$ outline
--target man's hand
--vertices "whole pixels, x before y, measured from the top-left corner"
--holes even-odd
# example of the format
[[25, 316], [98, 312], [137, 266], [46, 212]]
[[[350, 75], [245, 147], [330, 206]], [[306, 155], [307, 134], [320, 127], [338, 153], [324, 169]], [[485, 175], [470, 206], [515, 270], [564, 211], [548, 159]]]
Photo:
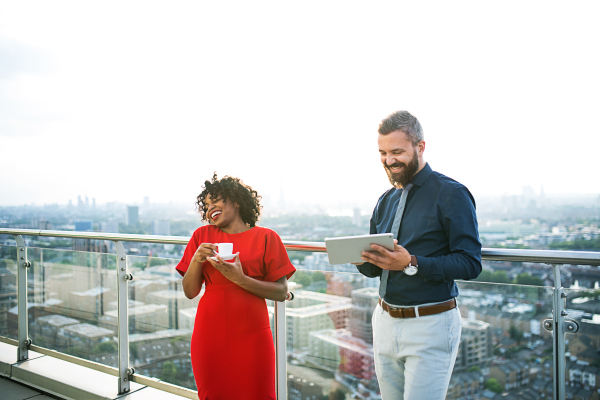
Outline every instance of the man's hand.
[[375, 244], [371, 244], [371, 248], [376, 252], [362, 252], [361, 257], [365, 262], [369, 262], [383, 269], [394, 271], [402, 271], [407, 267], [411, 260], [410, 253], [403, 247], [397, 244], [397, 240], [394, 238], [394, 250], [389, 252], [385, 247]]
[[239, 253], [237, 253], [233, 262], [230, 263], [223, 260], [220, 256], [216, 256], [216, 261], [212, 258], [208, 258], [208, 260], [222, 275], [233, 283], [240, 284], [246, 277], [243, 271], [242, 265], [239, 258]]

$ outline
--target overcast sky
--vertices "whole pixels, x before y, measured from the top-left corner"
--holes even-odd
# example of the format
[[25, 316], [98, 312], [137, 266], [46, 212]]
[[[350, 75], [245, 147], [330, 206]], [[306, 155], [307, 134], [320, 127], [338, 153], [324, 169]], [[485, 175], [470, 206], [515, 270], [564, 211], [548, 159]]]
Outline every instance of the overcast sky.
[[519, 194], [525, 185], [550, 193], [599, 193], [600, 26], [598, 19], [600, 4], [596, 1], [558, 2], [549, 1], [355, 2], [308, 1], [296, 2], [158, 2], [0, 1], [0, 205], [66, 203], [81, 194], [97, 201], [141, 202], [145, 195], [153, 202], [192, 202], [213, 171], [238, 176], [274, 202], [284, 190], [286, 202], [336, 204], [347, 207], [372, 205], [389, 184], [379, 160], [376, 129], [381, 119], [393, 111], [406, 108], [422, 122], [426, 143], [425, 158], [434, 169], [466, 184], [475, 196]]

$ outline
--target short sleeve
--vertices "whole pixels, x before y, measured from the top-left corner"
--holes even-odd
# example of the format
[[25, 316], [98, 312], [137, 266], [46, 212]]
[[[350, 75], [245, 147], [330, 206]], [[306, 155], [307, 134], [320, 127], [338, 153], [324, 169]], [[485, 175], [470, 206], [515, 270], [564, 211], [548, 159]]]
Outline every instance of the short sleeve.
[[265, 236], [265, 247], [264, 260], [265, 272], [264, 281], [274, 282], [285, 276], [290, 279], [296, 270], [290, 260], [286, 250], [279, 236], [276, 232], [269, 230]]
[[192, 236], [189, 241], [187, 245], [182, 258], [176, 267], [177, 272], [182, 276], [184, 276], [188, 269], [192, 259], [198, 247], [198, 236], [196, 231]]

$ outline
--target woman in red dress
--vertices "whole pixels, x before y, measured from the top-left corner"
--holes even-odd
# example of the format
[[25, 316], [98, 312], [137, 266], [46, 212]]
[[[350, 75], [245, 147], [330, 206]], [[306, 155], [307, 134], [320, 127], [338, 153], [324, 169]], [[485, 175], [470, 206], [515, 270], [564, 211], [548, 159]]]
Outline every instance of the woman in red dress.
[[[182, 285], [186, 296], [191, 299], [198, 295], [204, 283], [205, 291], [198, 306], [191, 344], [192, 366], [200, 400], [219, 400], [242, 399], [255, 400], [275, 399], [275, 358], [273, 341], [265, 299], [284, 301], [287, 295], [287, 280], [296, 272], [279, 237], [273, 230], [255, 226], [260, 214], [260, 196], [250, 187], [242, 183], [239, 179], [226, 176], [218, 181], [215, 173], [211, 181], [206, 181], [203, 190], [197, 198], [197, 205], [203, 220], [210, 222], [195, 231], [176, 269], [183, 277]], [[234, 258], [227, 262], [217, 254], [217, 243], [233, 243]]]

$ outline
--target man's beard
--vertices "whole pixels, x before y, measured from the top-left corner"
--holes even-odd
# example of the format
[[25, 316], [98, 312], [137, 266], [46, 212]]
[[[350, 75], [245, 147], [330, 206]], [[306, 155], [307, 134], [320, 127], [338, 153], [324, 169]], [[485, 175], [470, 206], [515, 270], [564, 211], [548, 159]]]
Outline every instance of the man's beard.
[[[389, 166], [384, 162], [384, 168], [388, 176], [390, 182], [394, 187], [398, 186], [405, 187], [412, 179], [417, 172], [419, 167], [419, 162], [417, 152], [415, 149], [414, 155], [408, 165], [401, 162], [397, 162]], [[402, 167], [401, 171], [397, 173], [393, 173], [390, 169], [396, 167]]]

